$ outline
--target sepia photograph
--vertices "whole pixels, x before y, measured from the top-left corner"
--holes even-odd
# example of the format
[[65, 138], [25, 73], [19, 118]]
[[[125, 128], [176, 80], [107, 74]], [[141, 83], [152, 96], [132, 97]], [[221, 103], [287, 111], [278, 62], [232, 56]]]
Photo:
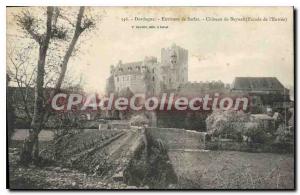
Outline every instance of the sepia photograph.
[[296, 78], [294, 57], [295, 9], [290, 6], [241, 7], [169, 6], [159, 7], [92, 6], [6, 6], [6, 148], [7, 188], [11, 190], [198, 190], [296, 190], [295, 90]]

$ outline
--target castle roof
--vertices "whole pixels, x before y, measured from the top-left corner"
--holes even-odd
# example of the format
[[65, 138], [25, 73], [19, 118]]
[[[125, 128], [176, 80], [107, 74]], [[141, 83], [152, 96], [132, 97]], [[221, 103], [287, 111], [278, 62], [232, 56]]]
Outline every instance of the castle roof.
[[133, 62], [118, 64], [115, 69], [115, 73], [118, 75], [122, 75], [135, 74], [139, 74], [141, 73], [141, 69], [143, 64], [143, 61], [136, 61], [134, 62]]
[[234, 90], [238, 90], [257, 91], [281, 91], [285, 89], [284, 87], [276, 77], [236, 77], [233, 82], [232, 85], [232, 89]]
[[143, 63], [143, 61], [136, 61], [134, 62], [130, 62], [122, 64], [120, 65], [123, 67], [137, 66], [141, 66]]

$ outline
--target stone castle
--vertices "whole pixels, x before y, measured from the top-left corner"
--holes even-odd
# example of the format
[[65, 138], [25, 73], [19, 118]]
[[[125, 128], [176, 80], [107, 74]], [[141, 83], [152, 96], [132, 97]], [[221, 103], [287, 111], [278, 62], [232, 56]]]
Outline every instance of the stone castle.
[[158, 62], [157, 57], [145, 57], [143, 61], [139, 61], [126, 63], [122, 63], [120, 60], [116, 65], [112, 65], [110, 69], [110, 75], [107, 80], [106, 93], [120, 93], [125, 90], [128, 89], [135, 94], [138, 93], [143, 93], [147, 95], [158, 95], [162, 92], [165, 92], [175, 90], [181, 85], [188, 82], [188, 50], [174, 44], [170, 47], [161, 49], [161, 62]]
[[158, 62], [157, 57], [146, 57], [141, 61], [127, 63], [123, 63], [120, 61], [115, 65], [111, 65], [110, 75], [107, 80], [106, 93], [116, 93], [125, 96], [129, 89], [133, 94], [142, 93], [151, 96], [158, 96], [163, 92], [174, 92], [179, 95], [194, 96], [201, 94], [213, 94], [215, 93], [231, 95], [242, 94], [250, 96], [254, 99], [259, 99], [258, 102], [262, 102], [263, 105], [273, 105], [273, 102], [290, 102], [290, 97], [289, 90], [284, 87], [276, 77], [236, 77], [231, 85], [225, 84], [221, 81], [201, 82], [188, 82], [188, 50], [174, 44], [170, 47], [161, 49], [161, 62]]

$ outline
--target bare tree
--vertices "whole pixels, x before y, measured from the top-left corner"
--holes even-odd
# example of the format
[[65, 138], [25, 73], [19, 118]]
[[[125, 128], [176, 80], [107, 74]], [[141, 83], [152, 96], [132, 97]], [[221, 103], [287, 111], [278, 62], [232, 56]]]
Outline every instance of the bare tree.
[[[27, 46], [21, 45], [21, 47], [17, 47], [16, 45], [10, 45], [7, 54], [7, 59], [11, 65], [8, 70], [8, 75], [11, 81], [9, 81], [15, 83], [19, 90], [15, 94], [11, 94], [12, 96], [10, 102], [14, 104], [15, 109], [17, 109], [19, 113], [25, 113], [23, 119], [22, 114], [21, 115], [21, 119], [28, 121], [28, 122], [32, 120], [32, 103], [30, 95], [32, 91], [31, 90], [34, 83], [34, 79], [36, 71], [36, 67], [31, 67], [31, 62], [30, 58], [33, 50], [31, 45]], [[20, 97], [21, 98], [15, 98]]]
[[[66, 74], [68, 63], [75, 49], [76, 43], [83, 32], [94, 27], [95, 23], [92, 18], [90, 18], [84, 15], [85, 9], [84, 7], [80, 7], [75, 19], [71, 17], [66, 16], [62, 13], [60, 8], [54, 7], [46, 7], [46, 20], [44, 24], [42, 24], [39, 18], [32, 15], [29, 11], [25, 11], [17, 16], [17, 23], [25, 32], [33, 40], [38, 44], [38, 53], [35, 77], [35, 90], [34, 106], [31, 124], [31, 128], [29, 131], [29, 135], [24, 142], [20, 158], [22, 163], [38, 162], [39, 153], [38, 136], [45, 122], [49, 118], [50, 105], [45, 99], [44, 95], [45, 81], [45, 77], [50, 76], [44, 73], [47, 69], [47, 65], [51, 64], [51, 53], [57, 45], [61, 42], [68, 45], [62, 56], [61, 61], [57, 63], [57, 58], [53, 66], [58, 68], [59, 75], [54, 79], [51, 77], [47, 80], [53, 82], [57, 79], [50, 97], [55, 95], [60, 89]], [[67, 22], [72, 27], [68, 28], [59, 24], [65, 22]], [[69, 33], [71, 35], [69, 44], [65, 43], [68, 39]], [[54, 65], [58, 64], [58, 66]]]

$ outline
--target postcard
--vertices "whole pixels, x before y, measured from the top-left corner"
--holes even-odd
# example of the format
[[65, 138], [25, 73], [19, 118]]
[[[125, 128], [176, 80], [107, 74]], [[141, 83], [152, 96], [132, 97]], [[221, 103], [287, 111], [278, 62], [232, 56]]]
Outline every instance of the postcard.
[[58, 7], [6, 7], [6, 13], [6, 65], [7, 171], [7, 188], [14, 190], [74, 189], [81, 190], [268, 190], [295, 190], [295, 120], [294, 11], [292, 7]]

